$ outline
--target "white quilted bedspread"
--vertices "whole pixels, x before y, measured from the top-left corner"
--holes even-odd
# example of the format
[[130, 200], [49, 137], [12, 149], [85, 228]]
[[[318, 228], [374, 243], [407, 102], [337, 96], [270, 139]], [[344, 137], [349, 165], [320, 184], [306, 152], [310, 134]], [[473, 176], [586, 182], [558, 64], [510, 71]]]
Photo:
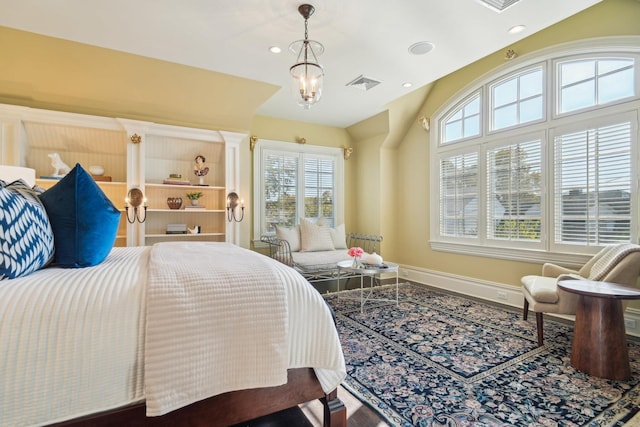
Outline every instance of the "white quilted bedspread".
[[[336, 337], [328, 333], [328, 340], [320, 336], [310, 327], [304, 335], [295, 334], [300, 342], [294, 344], [291, 340], [288, 294], [294, 296], [293, 304], [301, 305], [305, 290], [320, 297], [297, 273], [263, 255], [226, 243], [203, 243], [197, 246], [187, 242], [173, 242], [154, 246], [150, 255], [149, 286], [147, 292], [147, 319], [145, 353], [145, 391], [148, 416], [160, 415], [207, 397], [234, 390], [281, 385], [287, 382], [287, 369], [290, 365], [290, 351], [294, 362], [301, 362], [301, 366], [328, 367], [342, 372], [344, 362], [333, 356], [316, 364], [308, 362], [309, 350], [342, 355]], [[295, 322], [327, 324], [328, 310], [322, 302], [316, 313], [312, 307]], [[341, 375], [335, 375], [328, 392], [342, 380]], [[317, 340], [329, 346], [323, 351], [315, 345]], [[313, 349], [309, 349], [307, 340], [312, 337]]]
[[53, 423], [119, 407], [147, 399], [148, 415], [156, 415], [228, 390], [275, 385], [286, 382], [286, 368], [313, 367], [325, 393], [335, 389], [346, 376], [343, 354], [330, 312], [321, 295], [295, 271], [260, 254], [225, 243], [161, 243], [151, 247], [115, 248], [104, 262], [94, 267], [79, 269], [46, 268], [25, 277], [0, 282], [0, 426], [33, 426]]
[[154, 246], [151, 253], [147, 299], [147, 327], [145, 351], [147, 415], [160, 415], [206, 397], [233, 390], [278, 385], [287, 382], [287, 316], [283, 280], [268, 259], [230, 244], [204, 243], [206, 247], [180, 242]]
[[144, 297], [149, 247], [115, 248], [106, 260], [98, 266], [80, 269], [45, 268], [22, 278], [0, 281], [0, 426], [34, 426], [47, 424], [114, 408], [143, 400], [143, 373], [142, 367], [144, 322]]

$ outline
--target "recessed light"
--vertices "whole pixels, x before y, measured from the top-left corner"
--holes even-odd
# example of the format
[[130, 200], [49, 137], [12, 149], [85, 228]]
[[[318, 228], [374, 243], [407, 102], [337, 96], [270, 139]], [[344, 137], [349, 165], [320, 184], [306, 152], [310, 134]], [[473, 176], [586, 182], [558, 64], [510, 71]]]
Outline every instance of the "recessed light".
[[270, 48], [269, 46], [269, 51], [274, 54], [281, 53], [282, 50], [281, 49], [279, 46], [271, 46]]
[[418, 55], [426, 54], [427, 53], [434, 49], [435, 45], [433, 43], [426, 41], [421, 41], [413, 44], [408, 48], [408, 50], [411, 54]]
[[513, 34], [517, 34], [522, 32], [527, 27], [524, 25], [515, 25], [508, 30], [508, 33]]
[[410, 82], [404, 82], [402, 85], [403, 88], [408, 88], [412, 87], [413, 84]]

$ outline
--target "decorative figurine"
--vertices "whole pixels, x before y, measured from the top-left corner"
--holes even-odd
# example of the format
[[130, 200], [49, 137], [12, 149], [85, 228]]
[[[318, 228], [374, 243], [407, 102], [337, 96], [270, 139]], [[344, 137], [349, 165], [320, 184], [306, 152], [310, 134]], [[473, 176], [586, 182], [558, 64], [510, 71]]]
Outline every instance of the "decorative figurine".
[[65, 175], [70, 172], [71, 168], [65, 163], [61, 159], [58, 153], [51, 153], [47, 155], [51, 160], [51, 165], [54, 169], [52, 176], [55, 177], [61, 177]]
[[208, 175], [209, 170], [210, 169], [204, 165], [205, 161], [206, 161], [205, 157], [201, 155], [196, 155], [195, 160], [196, 164], [194, 166], [193, 171], [194, 169], [194, 174], [199, 177], [199, 185], [205, 185], [204, 182], [204, 176]]

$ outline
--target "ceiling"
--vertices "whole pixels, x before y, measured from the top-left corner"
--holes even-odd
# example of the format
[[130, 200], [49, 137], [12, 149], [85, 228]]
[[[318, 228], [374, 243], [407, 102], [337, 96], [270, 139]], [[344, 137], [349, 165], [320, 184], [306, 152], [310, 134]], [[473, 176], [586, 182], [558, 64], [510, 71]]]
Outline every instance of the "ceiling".
[[[280, 90], [260, 107], [256, 114], [339, 127], [346, 127], [379, 113], [392, 101], [491, 53], [507, 48], [513, 43], [595, 4], [602, 0], [491, 0], [495, 3], [514, 4], [499, 13], [476, 0], [318, 0], [310, 2], [316, 10], [309, 20], [309, 38], [323, 43], [326, 52], [318, 58], [325, 71], [324, 91], [320, 102], [308, 110], [301, 109], [293, 99], [290, 90], [289, 68], [297, 57], [288, 51], [289, 44], [304, 37], [304, 21], [297, 10], [300, 0], [19, 0], [0, 0], [0, 25], [229, 74], [280, 86]], [[368, 91], [345, 85], [361, 75], [382, 82]], [[409, 54], [408, 46], [421, 41], [432, 42], [435, 47], [431, 52], [420, 55]], [[526, 25], [525, 31], [511, 35], [507, 30], [516, 25]], [[281, 46], [280, 54], [269, 53], [269, 46]], [[414, 85], [408, 89], [401, 85], [409, 81]]]

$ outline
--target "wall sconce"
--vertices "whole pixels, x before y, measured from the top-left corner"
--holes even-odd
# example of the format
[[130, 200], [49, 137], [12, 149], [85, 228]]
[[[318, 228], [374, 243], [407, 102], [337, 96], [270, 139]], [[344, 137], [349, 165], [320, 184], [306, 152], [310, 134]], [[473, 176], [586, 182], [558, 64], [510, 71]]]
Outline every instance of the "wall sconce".
[[427, 132], [431, 131], [430, 130], [430, 119], [424, 116], [422, 116], [418, 118], [418, 121], [421, 125], [423, 129]]
[[[125, 200], [125, 210], [128, 222], [131, 224], [135, 223], [137, 221], [141, 223], [145, 222], [146, 218], [147, 205], [147, 201], [143, 194], [141, 190], [137, 188], [133, 188], [129, 190], [129, 191]], [[129, 207], [132, 207], [133, 219], [129, 214]], [[139, 207], [144, 204], [143, 210]], [[140, 218], [140, 212], [144, 215]]]
[[347, 160], [348, 160], [353, 152], [354, 149], [351, 147], [347, 147], [343, 149], [344, 151], [344, 159]]
[[[227, 218], [228, 222], [233, 222], [231, 221], [240, 222], [244, 219], [244, 200], [240, 200], [238, 194], [234, 192], [230, 192], [227, 196], [227, 204], [226, 208], [227, 212]], [[236, 209], [240, 203], [240, 208], [241, 212], [239, 218], [236, 214]]]

